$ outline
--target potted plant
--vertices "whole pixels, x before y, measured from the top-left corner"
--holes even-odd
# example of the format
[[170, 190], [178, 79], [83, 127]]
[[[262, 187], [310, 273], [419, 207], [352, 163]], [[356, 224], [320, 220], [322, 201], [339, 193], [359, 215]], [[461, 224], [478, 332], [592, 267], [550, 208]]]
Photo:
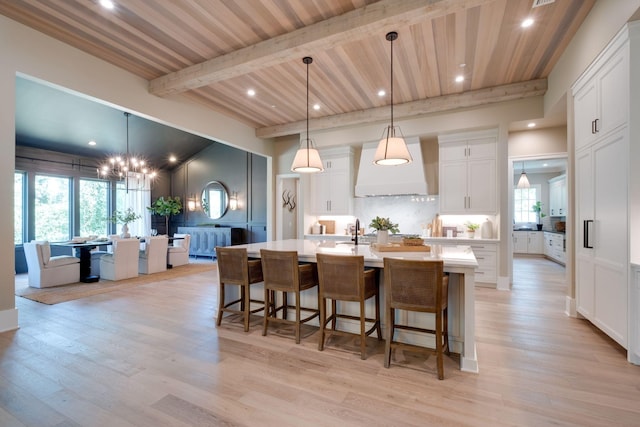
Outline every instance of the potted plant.
[[371, 221], [369, 226], [375, 230], [376, 230], [378, 243], [383, 244], [388, 243], [388, 234], [390, 231], [393, 235], [399, 232], [398, 225], [391, 222], [389, 218], [384, 218], [377, 216]]
[[465, 224], [467, 231], [468, 237], [470, 238], [474, 238], [475, 236], [475, 232], [480, 226], [479, 224], [470, 222], [471, 221], [467, 221]]
[[130, 236], [128, 228], [128, 223], [135, 221], [141, 217], [141, 215], [137, 214], [130, 207], [125, 211], [114, 211], [111, 216], [107, 218], [108, 221], [115, 224], [123, 224], [120, 237], [125, 238], [129, 238]]
[[168, 225], [170, 216], [179, 214], [182, 209], [182, 204], [179, 196], [173, 197], [169, 196], [167, 197], [161, 196], [153, 202], [151, 206], [146, 208], [154, 215], [165, 216], [165, 233], [168, 234], [169, 233], [169, 229]]
[[542, 205], [540, 201], [537, 201], [532, 207], [532, 211], [536, 212], [538, 220], [537, 221], [537, 228], [539, 231], [542, 230], [542, 220], [546, 215], [546, 214], [542, 212]]

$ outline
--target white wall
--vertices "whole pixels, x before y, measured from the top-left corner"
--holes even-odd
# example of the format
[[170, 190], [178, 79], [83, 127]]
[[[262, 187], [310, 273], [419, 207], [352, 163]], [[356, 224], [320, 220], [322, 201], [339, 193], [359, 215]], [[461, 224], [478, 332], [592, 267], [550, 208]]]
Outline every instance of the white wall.
[[558, 127], [535, 130], [529, 130], [510, 133], [508, 145], [509, 157], [528, 157], [533, 156], [567, 154], [567, 129], [564, 127]]

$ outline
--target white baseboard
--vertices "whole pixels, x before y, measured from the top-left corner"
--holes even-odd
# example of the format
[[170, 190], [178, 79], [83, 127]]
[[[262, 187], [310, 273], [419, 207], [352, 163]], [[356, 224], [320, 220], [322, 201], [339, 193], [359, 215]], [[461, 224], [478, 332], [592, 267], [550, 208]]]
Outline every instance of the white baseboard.
[[499, 276], [497, 282], [496, 290], [509, 291], [510, 289], [510, 281], [508, 276]]
[[565, 303], [565, 314], [570, 317], [577, 317], [576, 302], [575, 298], [569, 297], [571, 296], [566, 296]]
[[19, 328], [18, 321], [18, 309], [16, 308], [0, 311], [0, 332], [4, 332], [14, 330]]

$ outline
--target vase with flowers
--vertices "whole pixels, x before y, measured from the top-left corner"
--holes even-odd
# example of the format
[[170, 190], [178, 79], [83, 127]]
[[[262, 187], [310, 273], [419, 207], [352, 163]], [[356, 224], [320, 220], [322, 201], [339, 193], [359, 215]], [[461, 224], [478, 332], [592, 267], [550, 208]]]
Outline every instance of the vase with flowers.
[[389, 218], [384, 218], [377, 216], [371, 221], [369, 226], [376, 231], [378, 244], [384, 244], [388, 243], [388, 235], [390, 231], [393, 234], [399, 233], [398, 224], [392, 223]]
[[138, 220], [141, 216], [133, 211], [130, 207], [125, 211], [114, 211], [111, 216], [107, 218], [108, 221], [117, 224], [123, 224], [122, 227], [120, 237], [123, 238], [130, 238], [130, 235], [128, 227], [128, 223]]

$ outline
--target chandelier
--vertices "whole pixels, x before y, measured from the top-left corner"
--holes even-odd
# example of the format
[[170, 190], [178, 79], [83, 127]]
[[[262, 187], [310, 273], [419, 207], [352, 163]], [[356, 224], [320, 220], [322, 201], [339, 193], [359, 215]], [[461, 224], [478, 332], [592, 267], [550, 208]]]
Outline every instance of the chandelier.
[[145, 160], [130, 154], [129, 149], [129, 118], [132, 113], [124, 112], [126, 119], [126, 155], [117, 155], [111, 156], [97, 168], [97, 173], [99, 178], [111, 180], [124, 181], [126, 191], [133, 190], [148, 190], [157, 174], [146, 162]]

